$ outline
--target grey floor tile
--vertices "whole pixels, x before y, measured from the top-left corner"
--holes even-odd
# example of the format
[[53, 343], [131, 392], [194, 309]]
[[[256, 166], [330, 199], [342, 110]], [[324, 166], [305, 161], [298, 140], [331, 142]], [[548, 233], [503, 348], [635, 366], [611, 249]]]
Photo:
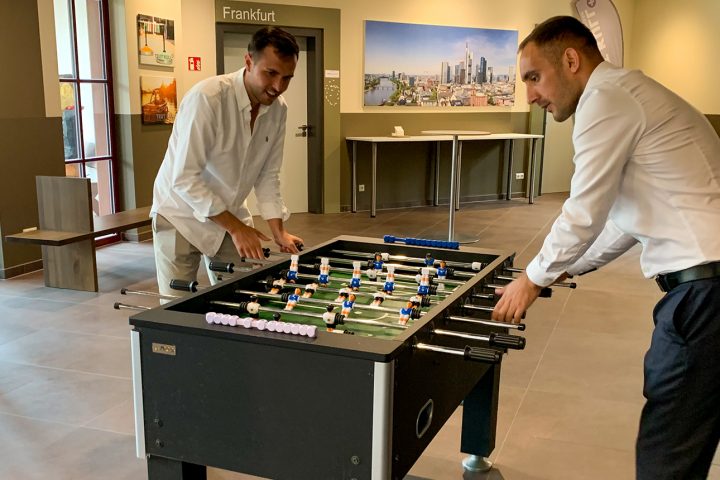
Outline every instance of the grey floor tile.
[[88, 422], [131, 398], [132, 392], [131, 381], [107, 376], [39, 367], [26, 366], [1, 362], [0, 367], [11, 373], [0, 372], [0, 384], [4, 387], [0, 394], [0, 413], [79, 426]]
[[[634, 477], [633, 447], [642, 399], [642, 358], [650, 340], [652, 306], [661, 295], [652, 281], [645, 280], [639, 268], [639, 251], [636, 247], [600, 271], [574, 279], [580, 284], [577, 290], [554, 287], [552, 299], [539, 299], [528, 312], [525, 351], [513, 351], [503, 360], [496, 450], [490, 455], [496, 467], [486, 474], [464, 474], [459, 449], [462, 408], [457, 409], [409, 473], [405, 480], [533, 480], [630, 479]], [[157, 291], [151, 241], [139, 244], [123, 243], [98, 249], [99, 293], [45, 288], [41, 271], [0, 282], [0, 443], [0, 479], [146, 479], [145, 461], [135, 459], [131, 383], [129, 379], [128, 318], [133, 312], [112, 310], [113, 302], [158, 305], [154, 298], [119, 295], [122, 287]], [[462, 204], [456, 216], [456, 231], [478, 236], [477, 248], [517, 251], [516, 265], [524, 266], [535, 256], [561, 207], [564, 194], [540, 196], [533, 206], [522, 200]], [[448, 205], [410, 209], [379, 210], [376, 219], [365, 212], [324, 215], [294, 214], [287, 224], [288, 230], [303, 237], [308, 247], [340, 235], [365, 235], [377, 238], [385, 234], [419, 237], [435, 233], [438, 239], [447, 233]], [[249, 480], [258, 478], [210, 468], [210, 480]], [[708, 478], [720, 480], [720, 452]], [[267, 224], [259, 219], [256, 227], [267, 233]], [[203, 270], [197, 278], [207, 284]]]

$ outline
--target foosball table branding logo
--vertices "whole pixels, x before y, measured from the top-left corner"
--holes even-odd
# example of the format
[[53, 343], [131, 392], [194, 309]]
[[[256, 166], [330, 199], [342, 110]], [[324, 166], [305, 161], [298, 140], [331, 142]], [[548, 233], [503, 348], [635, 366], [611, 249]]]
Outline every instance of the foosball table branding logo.
[[172, 356], [176, 356], [176, 346], [167, 344], [156, 343], [152, 343], [152, 352], [154, 353]]

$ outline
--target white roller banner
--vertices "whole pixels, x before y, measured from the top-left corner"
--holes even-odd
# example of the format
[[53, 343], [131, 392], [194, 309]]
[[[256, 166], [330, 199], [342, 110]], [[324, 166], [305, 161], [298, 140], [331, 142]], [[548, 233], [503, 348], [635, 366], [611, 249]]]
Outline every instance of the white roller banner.
[[623, 38], [621, 22], [616, 8], [611, 0], [574, 0], [573, 3], [580, 19], [594, 34], [603, 57], [609, 62], [621, 67], [623, 66]]

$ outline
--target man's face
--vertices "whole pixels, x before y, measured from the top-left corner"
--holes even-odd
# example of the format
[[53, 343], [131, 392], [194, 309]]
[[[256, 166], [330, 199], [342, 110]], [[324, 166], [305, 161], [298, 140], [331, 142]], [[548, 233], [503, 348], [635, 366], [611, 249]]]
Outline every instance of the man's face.
[[250, 54], [246, 54], [245, 59], [246, 70], [244, 80], [248, 95], [252, 103], [257, 103], [268, 105], [272, 104], [277, 97], [286, 91], [293, 76], [297, 63], [297, 58], [293, 55], [286, 57], [278, 55], [277, 51], [272, 45], [268, 45], [265, 49], [255, 54], [255, 60]]
[[551, 113], [556, 121], [561, 122], [570, 117], [575, 111], [582, 91], [573, 80], [572, 74], [566, 58], [554, 59], [548, 58], [546, 51], [538, 47], [535, 43], [531, 42], [524, 47], [520, 54], [519, 67], [522, 80], [526, 84], [528, 103], [534, 103]]

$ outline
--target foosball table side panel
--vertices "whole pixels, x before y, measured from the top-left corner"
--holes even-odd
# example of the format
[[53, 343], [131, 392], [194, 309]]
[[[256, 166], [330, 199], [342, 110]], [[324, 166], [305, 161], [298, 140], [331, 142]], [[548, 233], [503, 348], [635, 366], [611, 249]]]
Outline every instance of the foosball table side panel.
[[463, 437], [467, 436], [472, 442], [469, 453], [486, 456], [494, 449], [497, 408], [498, 383], [493, 380], [499, 374], [500, 366], [466, 361], [461, 357], [448, 356], [432, 352], [410, 350], [396, 359], [393, 419], [393, 480], [403, 479], [425, 449], [465, 399], [475, 397], [475, 401], [463, 407], [472, 417], [472, 423], [466, 424], [463, 420]]
[[206, 336], [143, 328], [139, 330], [143, 394], [145, 454], [194, 464], [211, 466], [279, 480], [353, 479], [388, 478], [372, 474], [374, 362], [358, 359], [222, 339]]

